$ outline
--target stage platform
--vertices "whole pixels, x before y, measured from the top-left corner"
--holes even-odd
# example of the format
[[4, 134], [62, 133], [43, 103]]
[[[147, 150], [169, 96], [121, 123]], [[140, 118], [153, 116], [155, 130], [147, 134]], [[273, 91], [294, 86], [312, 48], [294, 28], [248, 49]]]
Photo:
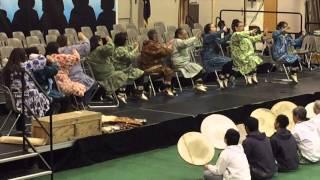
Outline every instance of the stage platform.
[[[207, 94], [195, 94], [191, 88], [185, 88], [182, 93], [178, 92], [178, 96], [173, 98], [167, 97], [160, 94], [156, 97], [152, 97], [149, 102], [142, 102], [133, 100], [129, 100], [127, 105], [123, 105], [119, 108], [101, 109], [94, 109], [108, 115], [127, 116], [137, 118], [142, 118], [147, 119], [148, 123], [142, 127], [113, 134], [105, 134], [100, 136], [90, 137], [71, 142], [55, 145], [54, 158], [54, 167], [56, 171], [80, 167], [132, 154], [170, 146], [176, 144], [181, 135], [187, 132], [194, 131], [199, 131], [202, 120], [207, 116], [211, 114], [217, 113], [226, 115], [238, 124], [242, 122], [249, 116], [252, 111], [260, 107], [269, 108], [278, 101], [289, 100], [299, 105], [304, 106], [313, 101], [320, 98], [320, 71], [304, 71], [300, 76], [300, 83], [296, 85], [277, 80], [286, 76], [282, 73], [272, 73], [269, 77], [261, 76], [259, 85], [251, 86], [245, 86], [243, 79], [237, 79], [235, 87], [225, 90], [218, 90], [217, 86], [213, 85], [210, 86]], [[39, 149], [45, 157], [49, 157], [47, 153], [49, 147], [40, 147]], [[0, 153], [9, 153], [2, 149]], [[0, 150], [5, 146], [0, 145]]]

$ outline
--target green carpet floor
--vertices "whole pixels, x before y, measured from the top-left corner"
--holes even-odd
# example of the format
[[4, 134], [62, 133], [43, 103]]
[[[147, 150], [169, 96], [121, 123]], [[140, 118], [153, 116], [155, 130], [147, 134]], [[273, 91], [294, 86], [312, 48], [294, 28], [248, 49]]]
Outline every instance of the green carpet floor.
[[[176, 147], [174, 146], [169, 148], [156, 150], [144, 153], [134, 155], [97, 164], [87, 167], [56, 173], [54, 178], [57, 180], [199, 180], [202, 176], [202, 167], [191, 166], [184, 162], [177, 153]], [[320, 165], [307, 165], [305, 166], [301, 166], [298, 171], [290, 173], [281, 173], [273, 179], [280, 180], [320, 180]], [[39, 179], [40, 180], [48, 179], [48, 177], [44, 177]], [[217, 157], [213, 158], [215, 162]], [[216, 156], [218, 154], [216, 150]]]

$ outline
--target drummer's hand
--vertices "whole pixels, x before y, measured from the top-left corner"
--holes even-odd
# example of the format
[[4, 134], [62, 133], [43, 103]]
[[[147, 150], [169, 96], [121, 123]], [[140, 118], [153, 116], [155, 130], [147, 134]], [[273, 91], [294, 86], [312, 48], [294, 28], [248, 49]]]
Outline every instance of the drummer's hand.
[[209, 170], [209, 165], [207, 164], [208, 165], [204, 165], [204, 169], [207, 170]]

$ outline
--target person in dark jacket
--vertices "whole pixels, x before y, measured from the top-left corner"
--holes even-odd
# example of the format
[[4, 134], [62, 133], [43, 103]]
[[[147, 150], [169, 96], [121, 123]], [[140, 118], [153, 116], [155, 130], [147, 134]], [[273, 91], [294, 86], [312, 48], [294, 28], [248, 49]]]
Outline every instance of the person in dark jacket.
[[8, 17], [7, 16], [7, 12], [5, 10], [1, 9], [0, 10], [0, 32], [4, 32], [8, 35], [6, 36], [10, 36], [11, 34], [11, 23]]
[[297, 144], [293, 136], [289, 130], [287, 130], [287, 126], [289, 125], [289, 120], [287, 116], [283, 115], [279, 115], [276, 120], [275, 124], [275, 128], [277, 131], [270, 139], [273, 152], [273, 153], [278, 165], [278, 170], [279, 172], [283, 172], [297, 170], [299, 165], [299, 160], [297, 150], [298, 149]]
[[252, 180], [264, 180], [271, 179], [277, 171], [277, 167], [275, 159], [273, 155], [271, 146], [270, 141], [267, 137], [265, 133], [259, 132], [258, 128], [258, 120], [252, 117], [250, 117], [245, 123], [245, 128], [248, 134], [246, 138], [243, 142], [243, 147], [249, 163]]

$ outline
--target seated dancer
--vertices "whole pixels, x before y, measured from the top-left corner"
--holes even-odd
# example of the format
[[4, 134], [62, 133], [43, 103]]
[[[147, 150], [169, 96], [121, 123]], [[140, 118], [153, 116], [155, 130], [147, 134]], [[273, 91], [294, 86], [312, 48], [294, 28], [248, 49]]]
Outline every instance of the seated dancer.
[[257, 67], [257, 66], [261, 64], [263, 61], [255, 52], [255, 47], [254, 49], [253, 43], [257, 42], [262, 40], [263, 34], [258, 35], [254, 35], [256, 30], [250, 31], [244, 31], [244, 26], [243, 22], [242, 22], [237, 19], [233, 20], [232, 25], [233, 34], [231, 38], [231, 58], [232, 56], [234, 66], [238, 69], [243, 76], [245, 76], [247, 84], [252, 85], [250, 84], [257, 83], [258, 83], [257, 74], [256, 75]]
[[204, 66], [204, 67], [208, 73], [219, 71], [219, 76], [217, 73], [217, 82], [218, 82], [221, 89], [227, 88], [229, 79], [232, 72], [232, 65], [233, 67], [232, 60], [228, 57], [226, 57], [219, 54], [222, 52], [221, 43], [225, 41], [225, 39], [221, 39], [221, 34], [227, 32], [227, 28], [226, 27], [218, 32], [217, 33], [217, 29], [214, 24], [208, 24], [204, 27], [203, 44], [203, 49], [201, 53]]
[[[69, 70], [68, 76], [72, 81], [81, 83], [81, 84], [85, 85], [86, 89], [86, 93], [83, 99], [83, 101], [85, 105], [89, 102], [93, 92], [97, 90], [97, 85], [93, 79], [86, 74], [84, 72], [81, 65], [80, 61], [77, 61]], [[63, 54], [73, 54], [73, 50], [75, 50], [79, 53], [80, 57], [80, 59], [86, 57], [90, 52], [90, 42], [88, 38], [81, 32], [78, 34], [79, 38], [80, 44], [68, 46], [68, 41], [67, 37], [62, 35], [57, 38], [57, 42], [59, 45], [58, 53]]]
[[299, 160], [300, 164], [306, 164], [315, 163], [320, 161], [320, 137], [318, 133], [318, 130], [313, 121], [307, 119], [306, 114], [307, 116], [307, 110], [303, 107], [298, 107], [293, 110], [293, 117], [294, 121], [296, 124], [292, 132], [293, 136], [294, 136], [298, 145], [298, 152]]
[[57, 63], [59, 67], [60, 68], [58, 73], [56, 76], [57, 84], [59, 88], [64, 94], [68, 95], [72, 95], [80, 97], [84, 97], [87, 91], [86, 86], [80, 82], [72, 81], [69, 77], [69, 73], [71, 68], [76, 64], [80, 63], [80, 56], [78, 52], [74, 49], [72, 54], [59, 54], [58, 51], [59, 46], [56, 42], [52, 42], [47, 45], [47, 51], [46, 49], [47, 56], [47, 60], [52, 63]]
[[129, 46], [127, 43], [127, 33], [122, 32], [115, 35], [114, 42], [115, 48], [113, 56], [113, 64], [115, 68], [116, 71], [120, 71], [124, 72], [127, 76], [129, 81], [135, 81], [136, 84], [135, 95], [142, 100], [148, 100], [148, 97], [145, 95], [144, 90], [144, 71], [138, 68], [134, 67], [137, 59], [139, 50], [139, 46], [137, 43], [133, 46]]
[[252, 180], [271, 179], [277, 171], [276, 161], [274, 158], [269, 138], [263, 133], [259, 132], [259, 124], [257, 119], [250, 117], [245, 123], [245, 128], [248, 134], [246, 138], [243, 142], [243, 148], [248, 160], [250, 166], [251, 176]]
[[241, 144], [239, 145], [240, 136], [239, 132], [233, 129], [229, 129], [226, 133], [224, 139], [227, 145], [226, 149], [222, 151], [217, 161], [216, 165], [205, 165], [204, 178], [206, 180], [221, 180], [225, 179], [240, 180], [251, 180], [250, 170], [247, 158], [243, 148]]
[[301, 59], [299, 55], [295, 54], [294, 53], [294, 45], [302, 38], [299, 38], [295, 40], [289, 35], [287, 31], [290, 29], [287, 22], [282, 21], [280, 22], [279, 22], [276, 28], [277, 29], [274, 33], [273, 31], [272, 37], [274, 42], [272, 49], [272, 56], [275, 61], [279, 61], [282, 62], [287, 65], [291, 68], [290, 72], [290, 76], [292, 80], [296, 83], [298, 83], [297, 71], [299, 70], [299, 63]]
[[139, 67], [143, 70], [148, 74], [159, 74], [163, 76], [164, 78], [164, 87], [165, 87], [164, 91], [166, 95], [170, 96], [174, 96], [174, 95], [171, 88], [171, 83], [174, 72], [169, 66], [165, 64], [164, 59], [171, 55], [172, 51], [172, 42], [167, 44], [162, 45], [159, 41], [159, 37], [158, 33], [154, 30], [149, 30], [148, 35], [149, 40], [145, 41], [142, 48], [141, 57], [139, 60]]
[[274, 133], [270, 139], [271, 144], [274, 156], [277, 162], [278, 166], [278, 170], [279, 172], [283, 172], [297, 170], [299, 165], [299, 161], [297, 153], [297, 144], [294, 138], [289, 130], [287, 130], [287, 126], [289, 125], [289, 120], [287, 116], [283, 115], [279, 115], [276, 119], [275, 124], [275, 128], [278, 132]]
[[118, 98], [124, 103], [128, 103], [126, 101], [125, 88], [121, 88], [126, 85], [128, 80], [128, 76], [124, 72], [120, 71], [116, 71], [113, 65], [112, 61], [114, 49], [114, 45], [111, 38], [107, 37], [107, 44], [103, 45], [102, 39], [98, 36], [93, 36], [90, 40], [91, 48], [91, 52], [87, 58], [87, 59], [91, 66], [96, 80], [103, 86], [108, 94], [114, 91], [119, 90], [117, 94]]
[[207, 92], [207, 88], [203, 83], [203, 77], [202, 79], [203, 73], [203, 67], [196, 63], [191, 62], [190, 48], [194, 47], [201, 37], [201, 34], [197, 34], [196, 37], [188, 38], [188, 34], [187, 31], [181, 28], [178, 28], [175, 33], [175, 38], [173, 44], [173, 50], [172, 59], [173, 67], [181, 72], [185, 79], [186, 78], [192, 78], [195, 82], [196, 84], [194, 88], [196, 92]]
[[[30, 108], [31, 112], [25, 109], [25, 114], [28, 118], [34, 115], [37, 117], [44, 117], [50, 108], [50, 102], [48, 98], [39, 90], [35, 83], [32, 79], [26, 72], [26, 71], [30, 72], [30, 70], [38, 68], [38, 65], [34, 66], [31, 64], [26, 63], [27, 58], [25, 50], [21, 48], [15, 48], [12, 52], [6, 65], [3, 70], [3, 79], [6, 86], [9, 87], [12, 92], [16, 102], [17, 109], [21, 112], [23, 104], [22, 99], [22, 84], [21, 79], [23, 79], [25, 86], [24, 97], [25, 95], [25, 105]], [[46, 62], [41, 62], [42, 66]], [[18, 123], [17, 127], [22, 127]], [[24, 77], [21, 76], [24, 74]]]
[[59, 69], [58, 64], [47, 61], [46, 57], [42, 55], [40, 55], [38, 50], [36, 47], [26, 48], [25, 50], [29, 59], [25, 64], [26, 64], [26, 68], [30, 70], [32, 73], [34, 77], [43, 90], [51, 99], [52, 97], [52, 103], [54, 104], [52, 109], [54, 114], [66, 112], [66, 108], [67, 107], [62, 104], [69, 103], [67, 99], [63, 93], [59, 91], [54, 78], [57, 74]]

